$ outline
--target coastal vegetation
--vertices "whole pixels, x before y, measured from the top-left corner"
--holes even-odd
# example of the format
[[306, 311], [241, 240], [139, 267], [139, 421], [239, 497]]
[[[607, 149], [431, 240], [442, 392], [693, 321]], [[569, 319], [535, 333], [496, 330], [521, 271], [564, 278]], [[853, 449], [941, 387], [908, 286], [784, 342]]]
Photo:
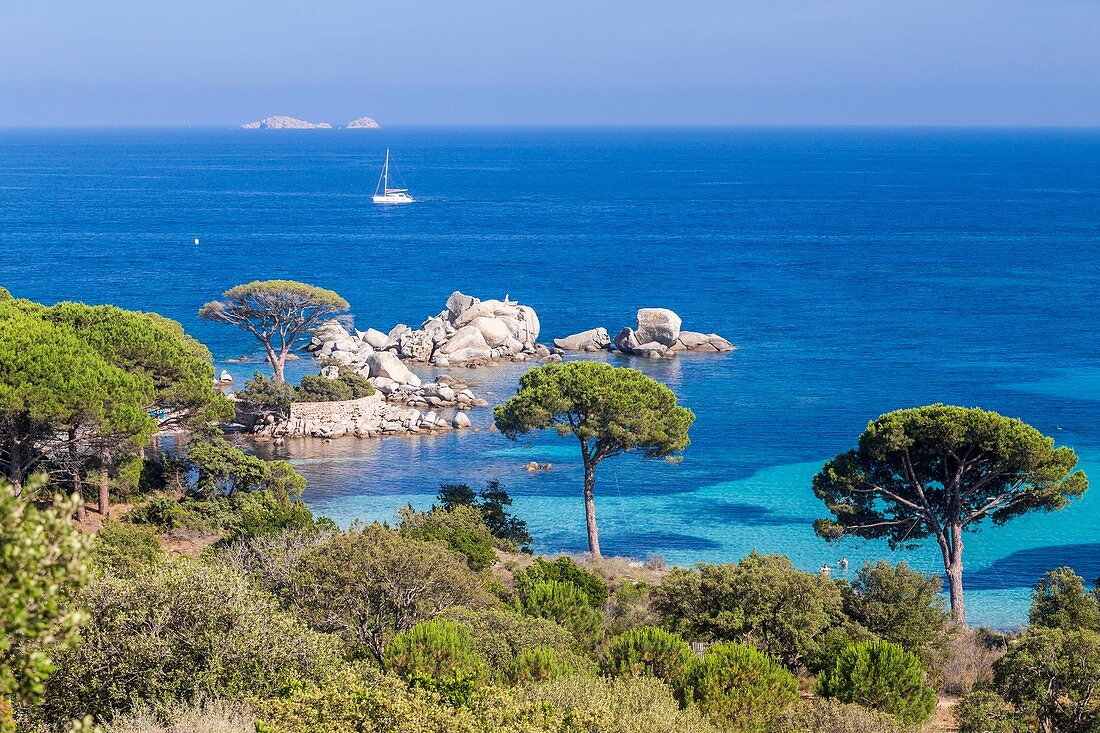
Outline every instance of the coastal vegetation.
[[601, 554], [595, 508], [595, 469], [604, 459], [632, 451], [640, 452], [646, 458], [666, 457], [683, 450], [689, 445], [688, 431], [696, 416], [689, 409], [678, 405], [673, 391], [639, 371], [597, 362], [570, 362], [533, 368], [522, 376], [517, 395], [495, 409], [495, 425], [511, 440], [532, 431], [553, 429], [561, 436], [572, 434], [579, 441], [584, 471], [584, 499], [589, 552], [597, 558]]
[[[450, 731], [524, 733], [785, 733], [930, 730], [941, 699], [962, 693], [953, 713], [960, 731], [1096, 731], [1100, 720], [1100, 596], [1069, 568], [1056, 568], [1036, 581], [1028, 629], [998, 635], [965, 628], [960, 597], [944, 603], [941, 579], [883, 561], [858, 568], [850, 581], [800, 570], [784, 555], [753, 553], [736, 562], [671, 568], [600, 555], [593, 503], [595, 468], [604, 458], [629, 452], [665, 458], [685, 449], [694, 416], [667, 387], [636, 371], [588, 361], [551, 364], [527, 371], [516, 395], [496, 410], [496, 423], [510, 439], [545, 428], [576, 437], [581, 447], [591, 553], [536, 557], [537, 546], [502, 485], [443, 484], [430, 509], [399, 508], [392, 522], [337, 526], [307, 508], [308, 485], [291, 465], [245, 453], [218, 429], [228, 403], [215, 389], [209, 354], [177, 325], [149, 314], [68, 304], [48, 308], [1, 294], [0, 303], [0, 564], [0, 731], [331, 733]], [[1058, 509], [1087, 487], [1073, 454], [1024, 424], [987, 412], [935, 405], [886, 415], [871, 423], [856, 449], [826, 464], [813, 486], [835, 517], [816, 526], [827, 536], [874, 535], [873, 517], [887, 523], [882, 535], [896, 545], [944, 531], [962, 569], [961, 534], [987, 516], [997, 524], [1026, 511]], [[339, 397], [364, 385], [337, 377], [332, 385], [310, 380], [297, 387], [259, 376], [248, 387], [260, 395]], [[165, 425], [185, 433], [177, 450], [152, 450], [150, 438]], [[87, 477], [95, 477], [100, 517], [82, 512]]]
[[254, 281], [233, 287], [223, 293], [222, 299], [206, 303], [197, 314], [202, 318], [235, 326], [253, 335], [261, 344], [276, 381], [284, 382], [284, 368], [288, 356], [301, 337], [308, 335], [326, 319], [348, 309], [349, 303], [333, 291], [290, 280]]
[[965, 623], [963, 579], [964, 531], [977, 531], [987, 517], [997, 526], [1028, 512], [1059, 510], [1084, 493], [1088, 485], [1084, 472], [1074, 470], [1078, 459], [1072, 448], [1055, 446], [1053, 440], [1024, 422], [987, 411], [938, 404], [888, 413], [871, 422], [858, 440], [858, 447], [829, 461], [813, 479], [814, 491], [834, 517], [816, 521], [814, 530], [829, 540], [849, 535], [885, 540], [894, 548], [932, 536], [941, 551], [954, 621]]

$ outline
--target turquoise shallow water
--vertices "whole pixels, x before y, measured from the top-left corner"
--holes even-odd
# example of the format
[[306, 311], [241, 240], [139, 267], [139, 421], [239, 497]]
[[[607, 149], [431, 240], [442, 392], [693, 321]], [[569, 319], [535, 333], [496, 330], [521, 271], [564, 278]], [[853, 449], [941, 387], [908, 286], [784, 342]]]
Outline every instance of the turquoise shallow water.
[[[669, 384], [699, 416], [682, 464], [648, 463], [624, 457], [600, 467], [598, 505], [605, 551], [642, 556], [657, 553], [676, 563], [735, 560], [753, 549], [784, 552], [807, 570], [840, 557], [906, 559], [921, 569], [938, 569], [934, 548], [892, 554], [880, 545], [849, 542], [827, 548], [809, 528], [822, 509], [809, 491], [809, 478], [824, 459], [850, 447], [866, 421], [889, 409], [937, 401], [983, 406], [1022, 418], [1080, 452], [1083, 468], [1100, 477], [1100, 341], [1095, 336], [1100, 317], [1100, 133], [1092, 131], [400, 129], [263, 134], [212, 130], [0, 131], [0, 286], [38, 301], [77, 299], [158, 311], [180, 320], [241, 378], [253, 368], [224, 361], [256, 350], [242, 333], [196, 320], [198, 306], [231, 285], [257, 278], [289, 277], [337, 289], [351, 302], [359, 327], [420, 322], [456, 288], [484, 297], [511, 296], [538, 309], [546, 339], [601, 325], [613, 330], [630, 322], [638, 306], [673, 307], [691, 330], [716, 331], [740, 345], [734, 354], [652, 363], [616, 358]], [[426, 507], [440, 482], [503, 479], [544, 552], [584, 548], [579, 466], [573, 446], [546, 435], [514, 444], [487, 430], [488, 410], [473, 415], [481, 429], [460, 435], [296, 446], [292, 455], [311, 482], [307, 499], [316, 510], [341, 520], [388, 518], [405, 501]], [[1043, 570], [1067, 562], [1091, 580], [1100, 574], [1100, 496], [1095, 488], [1082, 502], [1057, 515], [1029, 517], [973, 535], [967, 544], [971, 619], [1006, 627], [1025, 619], [1029, 587]], [[395, 209], [372, 206], [368, 200], [387, 145], [419, 203]], [[495, 401], [513, 392], [522, 367], [510, 365], [476, 372], [480, 392]], [[529, 475], [520, 468], [530, 459], [553, 462], [553, 471]]]

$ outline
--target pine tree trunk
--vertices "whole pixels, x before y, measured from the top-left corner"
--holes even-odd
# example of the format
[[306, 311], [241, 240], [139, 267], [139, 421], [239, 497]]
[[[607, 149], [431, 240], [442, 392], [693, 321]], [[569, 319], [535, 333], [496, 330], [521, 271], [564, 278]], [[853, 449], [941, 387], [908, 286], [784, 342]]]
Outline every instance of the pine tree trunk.
[[7, 477], [15, 497], [20, 497], [22, 494], [22, 472], [20, 464], [20, 460], [21, 446], [19, 442], [13, 442], [10, 447]]
[[98, 498], [99, 512], [101, 516], [106, 517], [109, 510], [109, 454], [108, 450], [105, 446], [101, 452], [101, 461], [98, 490]]
[[963, 564], [962, 559], [963, 551], [962, 526], [952, 526], [951, 530], [950, 543], [944, 558], [951, 608], [951, 613], [953, 621], [961, 625], [966, 626], [963, 580]]
[[595, 463], [586, 459], [584, 467], [584, 493], [587, 533], [590, 554], [594, 557], [601, 557], [599, 539], [594, 500], [595, 476]]

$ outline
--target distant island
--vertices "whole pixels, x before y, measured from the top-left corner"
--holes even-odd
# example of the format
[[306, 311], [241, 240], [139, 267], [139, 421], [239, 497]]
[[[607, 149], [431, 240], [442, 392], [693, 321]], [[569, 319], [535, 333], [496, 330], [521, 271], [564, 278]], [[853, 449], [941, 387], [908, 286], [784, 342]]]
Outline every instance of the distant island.
[[[241, 125], [239, 129], [332, 129], [333, 127], [330, 123], [324, 122], [315, 123], [300, 119], [281, 115], [270, 116], [260, 120], [248, 122]], [[372, 117], [360, 117], [348, 123], [346, 129], [376, 129], [381, 127]]]

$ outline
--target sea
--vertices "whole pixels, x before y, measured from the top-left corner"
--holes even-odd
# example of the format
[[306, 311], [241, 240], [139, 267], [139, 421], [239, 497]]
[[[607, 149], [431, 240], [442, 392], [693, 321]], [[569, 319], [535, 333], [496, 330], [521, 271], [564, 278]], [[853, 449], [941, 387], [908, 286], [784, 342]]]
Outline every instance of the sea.
[[[376, 130], [249, 131], [208, 129], [0, 130], [0, 284], [18, 296], [48, 303], [76, 300], [158, 312], [180, 321], [240, 383], [262, 367], [257, 346], [243, 332], [197, 319], [198, 308], [234, 284], [284, 277], [334, 289], [350, 301], [357, 328], [416, 324], [439, 312], [454, 289], [483, 298], [510, 297], [537, 309], [544, 341], [601, 325], [615, 334], [642, 307], [670, 307], [690, 330], [718, 333], [739, 346], [735, 352], [652, 361], [609, 355], [597, 357], [642, 370], [670, 386], [697, 415], [682, 462], [648, 461], [629, 455], [606, 460], [597, 473], [597, 507], [604, 553], [683, 564], [736, 561], [750, 552], [782, 553], [808, 572], [847, 556], [850, 576], [864, 560], [904, 561], [926, 573], [943, 570], [934, 542], [894, 552], [882, 543], [848, 539], [829, 546], [810, 527], [825, 511], [811, 491], [811, 478], [825, 460], [852, 447], [868, 421], [889, 410], [937, 402], [983, 407], [1022, 419], [1076, 451], [1082, 468], [1100, 483], [1100, 130], [894, 129], [395, 128]], [[491, 410], [473, 411], [474, 430], [431, 436], [294, 442], [256, 450], [288, 459], [310, 480], [305, 499], [315, 512], [341, 522], [391, 520], [400, 506], [429, 507], [441, 483], [503, 483], [543, 553], [585, 550], [579, 446], [551, 433], [511, 442], [491, 429]], [[1062, 512], [1026, 516], [967, 536], [965, 554], [969, 621], [1009, 629], [1026, 621], [1031, 585], [1047, 569], [1068, 564], [1091, 583], [1100, 573], [1100, 484]], [[511, 396], [527, 364], [455, 371], [494, 404]], [[384, 208], [370, 201], [387, 147], [417, 203]], [[305, 357], [291, 365], [294, 379], [316, 368]], [[553, 465], [549, 471], [525, 472], [531, 460]]]

